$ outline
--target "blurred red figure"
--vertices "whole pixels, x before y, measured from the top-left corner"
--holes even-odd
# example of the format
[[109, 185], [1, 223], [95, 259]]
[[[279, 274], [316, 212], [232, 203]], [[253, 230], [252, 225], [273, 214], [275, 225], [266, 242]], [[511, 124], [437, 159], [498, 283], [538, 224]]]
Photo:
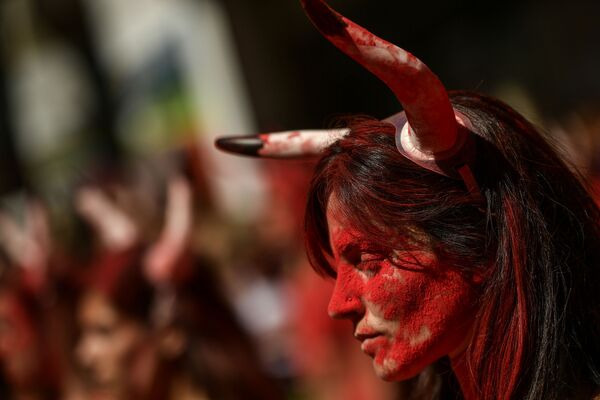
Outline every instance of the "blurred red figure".
[[52, 351], [53, 345], [44, 337], [47, 328], [40, 322], [44, 320], [44, 310], [39, 307], [34, 297], [16, 287], [7, 286], [0, 288], [0, 368], [11, 393], [11, 398], [50, 399], [59, 399], [62, 384], [59, 367], [56, 356]]
[[[56, 338], [56, 323], [53, 319], [60, 318], [61, 314], [57, 307], [57, 299], [52, 300], [49, 272], [50, 256], [50, 248], [47, 221], [45, 211], [39, 203], [28, 200], [25, 205], [25, 223], [23, 227], [6, 214], [0, 212], [0, 238], [11, 265], [6, 267], [0, 280], [0, 373], [7, 388], [6, 397], [17, 399], [59, 399], [63, 393], [66, 364], [61, 349], [62, 342]], [[60, 323], [68, 324], [66, 320]]]
[[279, 399], [278, 392], [262, 372], [251, 344], [235, 320], [207, 263], [200, 260], [190, 252], [188, 243], [192, 224], [192, 192], [184, 178], [174, 178], [169, 183], [164, 224], [157, 241], [149, 245], [142, 245], [136, 227], [130, 219], [101, 192], [95, 189], [85, 189], [79, 193], [77, 201], [79, 210], [92, 225], [105, 246], [90, 269], [77, 312], [82, 334], [77, 349], [77, 357], [87, 373], [93, 397], [111, 399], [233, 399], [238, 398]]

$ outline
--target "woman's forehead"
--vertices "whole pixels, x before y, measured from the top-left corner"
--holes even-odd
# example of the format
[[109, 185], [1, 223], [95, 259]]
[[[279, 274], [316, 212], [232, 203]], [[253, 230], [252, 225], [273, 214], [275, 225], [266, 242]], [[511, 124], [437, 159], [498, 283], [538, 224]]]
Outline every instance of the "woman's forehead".
[[361, 235], [359, 230], [352, 226], [335, 193], [332, 193], [327, 202], [326, 215], [329, 238], [332, 245], [333, 245], [333, 241], [338, 240], [341, 235], [349, 239], [354, 238], [359, 239]]
[[394, 241], [391, 236], [388, 242], [383, 242], [373, 235], [366, 232], [351, 221], [348, 215], [338, 208], [332, 206], [328, 207], [327, 218], [329, 242], [330, 247], [335, 255], [343, 252], [355, 250], [366, 251], [382, 251], [391, 247]]
[[383, 225], [383, 221], [377, 221], [376, 218], [370, 218], [366, 215], [351, 216], [334, 192], [331, 194], [327, 203], [326, 214], [328, 232], [330, 241], [332, 246], [334, 245], [333, 241], [339, 242], [344, 241], [372, 242], [377, 243], [382, 247], [393, 249], [431, 249], [431, 241], [428, 235], [421, 229], [408, 223], [396, 226]]

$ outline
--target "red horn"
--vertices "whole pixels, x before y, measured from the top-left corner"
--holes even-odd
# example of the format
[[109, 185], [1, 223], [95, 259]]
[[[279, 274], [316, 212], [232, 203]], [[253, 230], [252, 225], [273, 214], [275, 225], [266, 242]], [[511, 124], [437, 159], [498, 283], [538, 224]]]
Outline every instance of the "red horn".
[[[458, 126], [446, 90], [438, 78], [425, 64], [408, 52], [378, 37], [336, 12], [321, 0], [300, 0], [310, 19], [325, 37], [337, 47], [382, 80], [394, 93], [404, 108], [410, 127], [409, 131], [414, 149], [421, 154], [434, 155], [443, 153], [447, 156], [449, 150], [460, 151], [454, 147], [458, 139]], [[408, 154], [410, 159], [420, 157], [416, 154], [412, 157]], [[408, 149], [404, 149], [408, 153], [412, 152]]]

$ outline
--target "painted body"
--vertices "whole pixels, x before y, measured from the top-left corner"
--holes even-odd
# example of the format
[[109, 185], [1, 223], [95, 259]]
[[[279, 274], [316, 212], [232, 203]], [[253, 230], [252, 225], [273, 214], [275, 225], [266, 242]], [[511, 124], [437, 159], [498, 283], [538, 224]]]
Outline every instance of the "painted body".
[[329, 313], [332, 317], [352, 320], [354, 327], [354, 336], [360, 341], [362, 351], [372, 358], [375, 371], [380, 378], [391, 381], [410, 379], [441, 357], [448, 356], [452, 359], [460, 356], [469, 339], [475, 315], [474, 306], [477, 292], [475, 284], [436, 260], [430, 251], [422, 249], [386, 253], [379, 244], [371, 243], [359, 232], [348, 225], [336, 210], [335, 199], [331, 199], [327, 211], [327, 219], [333, 256], [332, 265], [337, 274], [335, 288], [329, 304]]

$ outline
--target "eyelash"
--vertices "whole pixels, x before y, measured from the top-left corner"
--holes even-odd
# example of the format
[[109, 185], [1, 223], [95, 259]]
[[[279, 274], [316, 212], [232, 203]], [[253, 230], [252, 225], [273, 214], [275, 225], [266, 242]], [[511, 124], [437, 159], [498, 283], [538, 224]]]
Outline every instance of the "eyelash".
[[375, 275], [381, 268], [381, 263], [387, 260], [386, 256], [370, 254], [366, 254], [366, 259], [362, 259], [365, 257], [365, 254], [362, 254], [359, 261], [355, 265], [356, 269], [357, 269], [366, 275], [370, 277]]
[[364, 272], [367, 271], [376, 272], [380, 269], [383, 262], [387, 262], [393, 266], [397, 267], [408, 266], [414, 267], [420, 265], [414, 255], [409, 255], [395, 251], [392, 251], [387, 255], [376, 253], [361, 253], [358, 259], [355, 263], [356, 268]]
[[401, 253], [396, 251], [392, 251], [387, 258], [392, 265], [400, 267], [421, 268], [423, 267], [423, 262], [426, 258], [422, 257], [418, 257], [418, 254], [414, 252], [408, 253]]

